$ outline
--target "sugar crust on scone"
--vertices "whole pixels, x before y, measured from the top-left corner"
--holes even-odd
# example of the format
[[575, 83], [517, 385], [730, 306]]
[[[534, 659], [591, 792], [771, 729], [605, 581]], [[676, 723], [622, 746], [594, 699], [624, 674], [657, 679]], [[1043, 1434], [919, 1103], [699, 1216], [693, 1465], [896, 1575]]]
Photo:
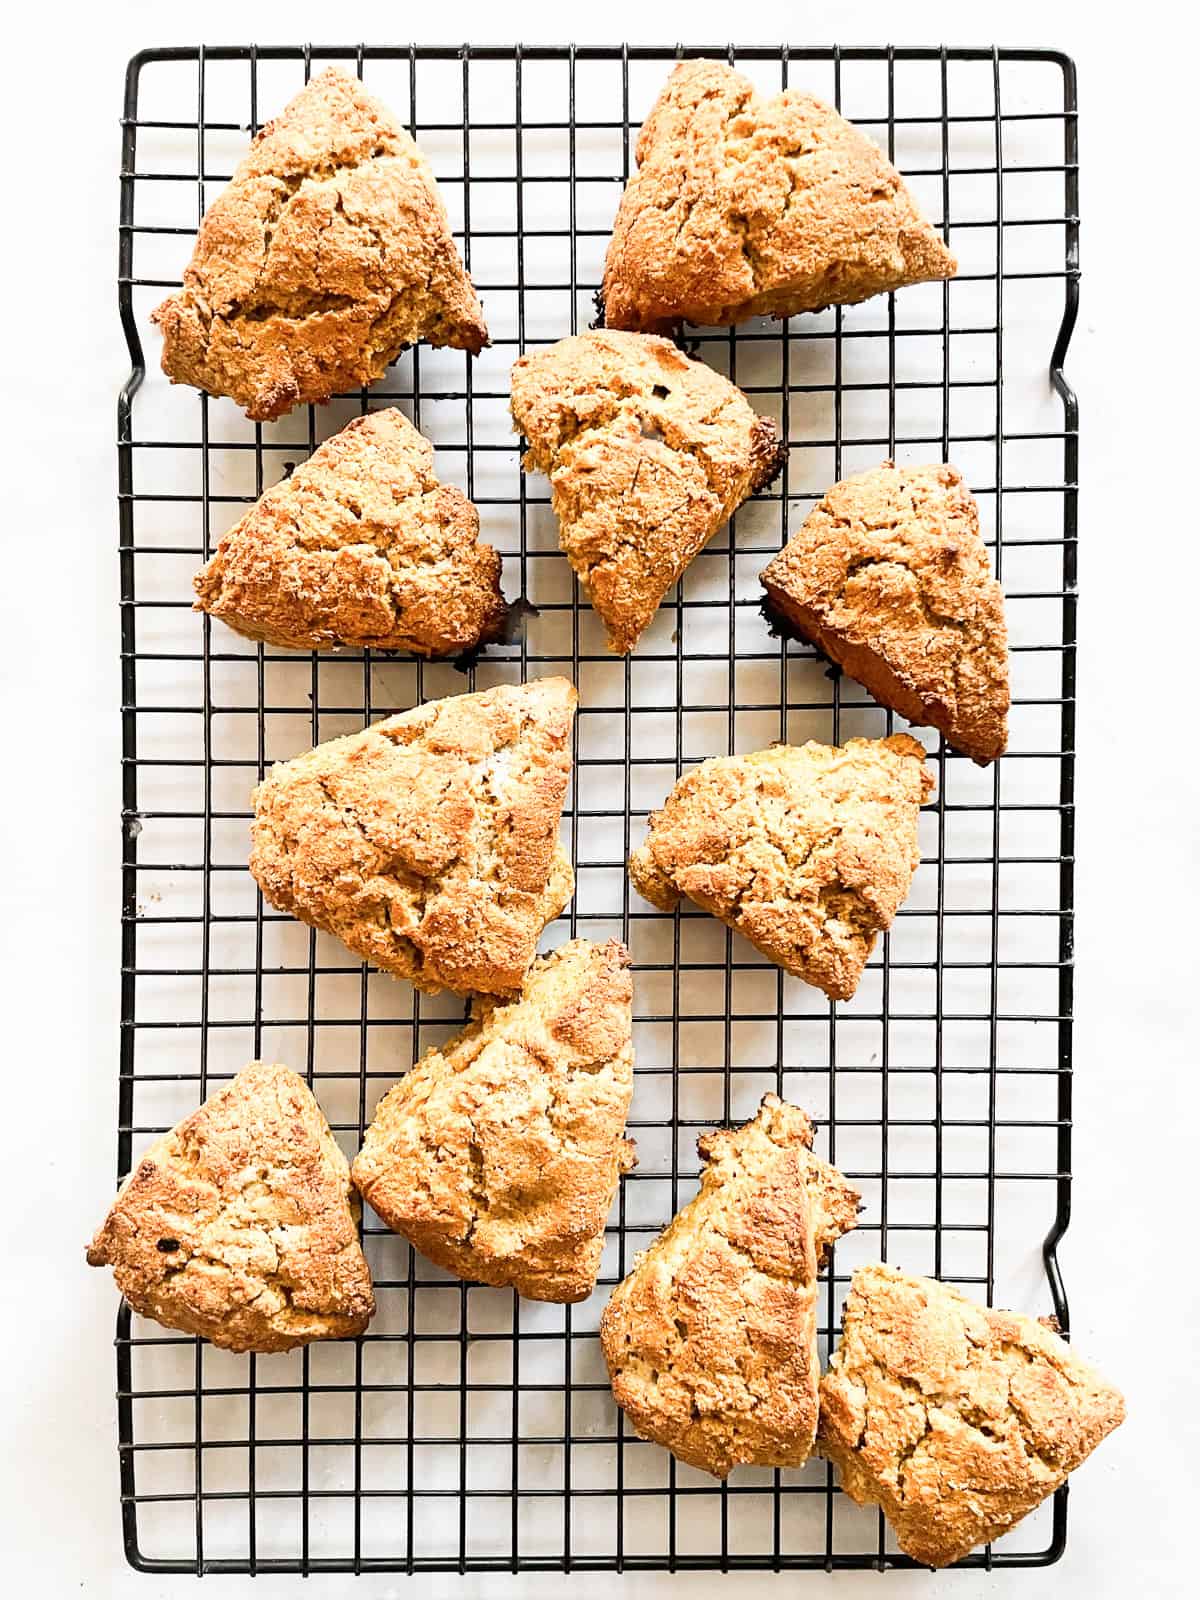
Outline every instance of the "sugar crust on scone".
[[152, 315], [163, 335], [162, 365], [168, 378], [234, 399], [254, 420], [273, 420], [302, 403], [318, 402], [376, 380], [405, 346], [422, 340], [477, 352], [489, 341], [480, 306], [453, 241], [444, 203], [428, 162], [401, 124], [352, 77], [333, 66], [312, 80], [255, 138], [228, 186], [206, 210], [181, 290], [167, 298]]
[[506, 994], [518, 991], [544, 926], [558, 915], [574, 891], [571, 867], [557, 837], [571, 766], [571, 731], [577, 695], [569, 680], [551, 677], [426, 703], [275, 766], [255, 791], [250, 869], [270, 904], [338, 937], [359, 956], [423, 989]]
[[634, 1145], [623, 1136], [633, 1085], [632, 994], [629, 953], [623, 944], [574, 940], [533, 963], [519, 997], [508, 1004], [481, 998], [466, 1030], [424, 1056], [380, 1102], [352, 1171], [353, 1181], [379, 1216], [436, 1264], [470, 1281], [515, 1288], [525, 1298], [571, 1303], [590, 1295], [599, 1269], [606, 1222], [621, 1174], [634, 1164]]
[[906, 1554], [927, 1565], [947, 1566], [1005, 1532], [1054, 1491], [1124, 1417], [1123, 1397], [1049, 1327], [1031, 1317], [978, 1305], [949, 1286], [876, 1263], [856, 1271], [844, 1309], [842, 1338], [821, 1384], [819, 1450], [838, 1465], [843, 1488], [858, 1504], [880, 1504]]
[[375, 1309], [371, 1281], [358, 1236], [359, 1206], [346, 1161], [304, 1080], [282, 1065], [254, 1062], [148, 1149], [124, 1183], [87, 1253], [89, 1265], [111, 1265], [119, 1288], [135, 1312], [233, 1351], [278, 1352], [318, 1339], [347, 1337], [362, 1333]]
[[511, 407], [514, 421], [529, 442], [523, 466], [549, 476], [560, 542], [607, 631], [609, 648], [618, 653], [631, 651], [671, 585], [747, 497], [770, 482], [780, 469], [786, 448], [772, 419], [756, 414], [739, 388], [701, 362], [687, 358], [669, 339], [595, 329], [524, 356], [513, 367]]
[[902, 177], [875, 143], [826, 104], [797, 88], [762, 97], [747, 78], [721, 62], [698, 60], [677, 65], [641, 129], [636, 148], [637, 168], [625, 188], [607, 253], [602, 290], [604, 317], [609, 327], [665, 332], [685, 321], [702, 325], [727, 325], [755, 316], [784, 317], [955, 274], [956, 260], [919, 211]]
[[439, 482], [433, 467], [433, 447], [397, 408], [387, 408], [356, 419], [322, 445], [287, 478], [274, 486], [224, 535], [211, 559], [195, 578], [196, 606], [245, 636], [285, 648], [317, 650], [343, 645], [443, 656], [460, 653], [498, 638], [507, 612], [500, 588], [501, 557], [479, 539], [479, 513], [460, 489]]
[[908, 735], [897, 734], [881, 740], [851, 739], [843, 746], [779, 744], [747, 755], [716, 757], [700, 764], [678, 781], [660, 810], [651, 814], [646, 841], [629, 859], [630, 878], [640, 894], [660, 909], [670, 912], [684, 895], [743, 935], [780, 966], [839, 1000], [854, 994], [878, 934], [890, 926], [919, 866], [918, 811], [934, 787], [922, 747]]
[[599, 1330], [616, 1400], [640, 1434], [664, 1446], [684, 1462], [723, 1478], [737, 1465], [800, 1466], [810, 1454], [817, 1427], [817, 1276], [828, 1248], [856, 1223], [859, 1195], [838, 1170], [812, 1155], [813, 1130], [804, 1111], [768, 1094], [755, 1118], [741, 1127], [703, 1135], [697, 1145], [704, 1163], [699, 1194], [636, 1261], [605, 1309]]
[[993, 576], [980, 529], [977, 504], [957, 471], [949, 465], [907, 467], [887, 463], [834, 485], [760, 576], [772, 605], [788, 624], [866, 686], [878, 701], [917, 725], [934, 725], [953, 747], [986, 765], [1006, 748], [1009, 676], [1003, 592]]

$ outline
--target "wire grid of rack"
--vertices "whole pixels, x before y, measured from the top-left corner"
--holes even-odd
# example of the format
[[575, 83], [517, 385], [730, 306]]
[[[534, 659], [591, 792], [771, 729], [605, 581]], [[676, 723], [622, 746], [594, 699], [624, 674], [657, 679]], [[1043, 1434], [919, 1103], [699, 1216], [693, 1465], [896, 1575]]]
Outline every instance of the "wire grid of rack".
[[[380, 1309], [364, 1337], [275, 1357], [234, 1357], [119, 1311], [116, 1336], [121, 1500], [127, 1558], [151, 1571], [792, 1568], [903, 1565], [881, 1517], [838, 1494], [829, 1468], [739, 1472], [721, 1486], [634, 1437], [611, 1401], [595, 1330], [608, 1289], [695, 1187], [697, 1132], [747, 1116], [770, 1088], [808, 1107], [820, 1124], [818, 1147], [860, 1183], [867, 1208], [826, 1274], [821, 1355], [828, 1352], [853, 1264], [877, 1256], [1028, 1309], [1068, 1314], [1054, 1251], [1069, 1216], [1077, 408], [1061, 370], [1078, 301], [1077, 159], [1074, 66], [1057, 52], [980, 49], [236, 48], [146, 51], [129, 65], [125, 102], [118, 295], [133, 368], [118, 413], [124, 747], [122, 1016], [118, 1169], [252, 1057], [281, 1059], [306, 1074], [349, 1155], [378, 1099], [421, 1051], [461, 1024], [461, 1001], [423, 997], [353, 961], [337, 942], [265, 910], [245, 869], [250, 790], [269, 762], [430, 697], [542, 673], [567, 672], [580, 686], [573, 787], [563, 819], [579, 890], [546, 945], [572, 934], [625, 937], [634, 952], [637, 1169], [621, 1185], [596, 1294], [578, 1307], [537, 1305], [442, 1274], [368, 1215], [363, 1230]], [[631, 658], [614, 660], [559, 551], [544, 480], [523, 478], [506, 414], [508, 365], [519, 351], [585, 327], [637, 129], [675, 58], [728, 58], [767, 92], [798, 85], [831, 100], [884, 145], [961, 258], [957, 279], [801, 319], [693, 334], [697, 349], [778, 420], [791, 445], [782, 476], [699, 555]], [[922, 818], [922, 861], [913, 890], [852, 1001], [834, 1007], [694, 909], [664, 917], [632, 895], [622, 864], [680, 770], [707, 756], [770, 742], [884, 733], [894, 721], [808, 648], [773, 638], [759, 609], [758, 571], [829, 482], [885, 458], [955, 461], [969, 478], [1008, 601], [1014, 696], [1010, 753], [982, 771], [924, 732], [939, 785]], [[170, 387], [142, 357], [149, 310], [179, 279], [200, 215], [261, 123], [329, 60], [341, 61], [402, 116], [432, 159], [494, 340], [477, 362], [453, 351], [408, 350], [373, 390], [269, 426], [249, 424], [231, 404]], [[319, 659], [252, 645], [190, 611], [190, 575], [248, 503], [360, 409], [398, 402], [437, 445], [439, 474], [467, 489], [505, 560], [505, 591], [530, 603], [523, 639], [458, 668], [350, 651]], [[1065, 1547], [1063, 1492], [975, 1564], [1046, 1565]]]

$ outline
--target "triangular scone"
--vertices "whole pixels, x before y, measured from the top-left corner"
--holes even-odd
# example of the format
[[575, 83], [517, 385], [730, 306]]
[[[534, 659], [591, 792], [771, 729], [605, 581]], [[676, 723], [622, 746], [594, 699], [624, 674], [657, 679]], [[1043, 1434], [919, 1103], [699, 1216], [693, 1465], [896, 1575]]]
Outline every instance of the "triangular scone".
[[318, 1339], [354, 1336], [364, 1330], [374, 1311], [372, 1284], [358, 1236], [359, 1201], [350, 1184], [348, 1166], [311, 1091], [297, 1074], [280, 1065], [253, 1062], [173, 1129], [153, 1143], [125, 1181], [86, 1254], [91, 1266], [111, 1265], [119, 1288], [135, 1312], [233, 1351], [278, 1352]]
[[627, 184], [608, 249], [602, 291], [607, 326], [663, 332], [685, 320], [700, 325], [727, 325], [760, 315], [780, 317], [862, 299], [907, 285], [954, 276], [956, 260], [918, 210], [903, 180], [876, 144], [826, 104], [794, 88], [767, 99], [731, 67], [711, 60], [677, 65], [643, 126], [636, 147], [638, 169]]
[[636, 1260], [631, 1274], [616, 1288], [603, 1314], [599, 1331], [615, 1398], [638, 1432], [689, 1464], [723, 1479], [736, 1465], [802, 1466], [813, 1446], [818, 1420], [817, 1278], [827, 1249], [856, 1223], [859, 1195], [838, 1170], [811, 1155], [813, 1132], [805, 1112], [771, 1095], [765, 1097], [756, 1118], [739, 1128], [703, 1135], [697, 1145], [705, 1163], [699, 1194]]
[[512, 370], [512, 416], [529, 443], [523, 466], [549, 475], [562, 546], [608, 631], [610, 649], [622, 654], [631, 650], [667, 592], [706, 543], [748, 496], [769, 482], [781, 468], [785, 447], [772, 420], [756, 414], [740, 390], [701, 362], [690, 360], [668, 339], [602, 330], [577, 335], [519, 359]]
[[577, 694], [567, 679], [553, 677], [430, 702], [276, 765], [255, 791], [250, 869], [270, 904], [339, 938], [356, 954], [424, 989], [507, 994], [519, 989], [544, 927], [558, 915], [573, 892], [573, 872], [557, 836], [571, 765], [570, 739]]
[[901, 1550], [921, 1564], [940, 1567], [954, 1563], [978, 1546], [1004, 1534], [1056, 1489], [1125, 1417], [1123, 1397], [1040, 1320], [979, 1305], [947, 1285], [875, 1263], [856, 1270], [844, 1308], [842, 1340], [821, 1383], [819, 1450], [839, 1467], [844, 1490], [858, 1504], [878, 1504], [892, 1526]]
[[651, 814], [646, 842], [630, 857], [629, 868], [634, 887], [651, 903], [670, 912], [683, 895], [732, 927], [780, 966], [839, 1000], [853, 996], [878, 933], [889, 927], [919, 865], [918, 811], [934, 787], [922, 747], [907, 734], [879, 740], [853, 738], [843, 747], [780, 744], [746, 755], [708, 759], [678, 781], [661, 810]]
[[493, 548], [480, 542], [477, 509], [458, 488], [440, 484], [433, 469], [433, 447], [396, 408], [359, 417], [325, 443], [288, 478], [272, 487], [222, 539], [215, 553], [194, 581], [198, 606], [238, 632], [283, 647], [308, 650], [347, 645], [437, 655], [455, 654], [499, 636], [507, 612], [499, 586], [501, 560]]
[[508, 1005], [481, 1000], [467, 1030], [427, 1053], [381, 1101], [351, 1174], [362, 1195], [384, 1221], [437, 1264], [467, 1280], [514, 1288], [525, 1298], [562, 1302], [579, 1301], [591, 1293], [599, 1269], [605, 1226], [621, 1173], [634, 1164], [634, 1145], [622, 1137], [632, 1091], [630, 956], [622, 944], [576, 940], [533, 963], [519, 998]]
[[936, 726], [952, 746], [983, 765], [999, 756], [1006, 746], [1009, 679], [1003, 592], [992, 575], [974, 499], [955, 469], [945, 464], [905, 469], [889, 463], [836, 484], [760, 576], [772, 604], [797, 631], [868, 688], [877, 700], [914, 723]]
[[422, 339], [477, 352], [489, 341], [482, 312], [453, 240], [448, 217], [432, 171], [406, 130], [354, 77], [332, 67], [315, 78], [256, 137], [229, 184], [204, 215], [182, 289], [162, 303], [152, 315], [163, 332], [162, 368], [170, 379], [233, 398], [253, 419], [272, 420], [304, 402], [320, 402], [378, 379], [403, 348]]

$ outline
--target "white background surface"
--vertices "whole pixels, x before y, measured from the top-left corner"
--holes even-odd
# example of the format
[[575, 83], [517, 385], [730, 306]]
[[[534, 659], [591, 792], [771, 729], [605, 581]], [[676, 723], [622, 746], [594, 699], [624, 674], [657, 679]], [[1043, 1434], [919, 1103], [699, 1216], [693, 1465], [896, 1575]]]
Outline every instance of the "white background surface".
[[[691, 2], [684, 13], [607, 2], [599, 11], [461, 5], [437, 17], [398, 8], [331, 17], [327, 5], [29, 7], [11, 32], [0, 109], [5, 124], [4, 391], [3, 733], [3, 1026], [5, 1138], [0, 1376], [5, 1422], [0, 1472], [0, 1559], [10, 1594], [156, 1597], [191, 1591], [195, 1579], [156, 1580], [126, 1571], [120, 1549], [111, 1348], [113, 1301], [108, 1276], [86, 1271], [81, 1251], [113, 1182], [118, 1004], [119, 698], [115, 478], [115, 393], [126, 368], [114, 291], [121, 81], [127, 56], [149, 44], [250, 41], [482, 43], [747, 42], [1054, 45], [1075, 54], [1080, 72], [1084, 300], [1067, 372], [1081, 395], [1082, 445], [1075, 1217], [1062, 1251], [1077, 1345], [1125, 1387], [1131, 1419], [1073, 1480], [1069, 1553], [1058, 1568], [1030, 1573], [570, 1577], [573, 1595], [747, 1595], [836, 1588], [840, 1595], [1173, 1595], [1191, 1591], [1184, 1554], [1194, 1541], [1197, 1440], [1195, 1195], [1197, 1070], [1195, 631], [1197, 599], [1193, 77], [1195, 40], [1180, 32], [1180, 8], [1144, 4], [1109, 28], [1094, 8], [1014, 3], [987, 9], [932, 4], [730, 8]], [[565, 1584], [557, 1577], [358, 1579], [357, 1595], [552, 1595]], [[214, 1593], [300, 1594], [302, 1579], [206, 1579]], [[307, 1579], [306, 1595], [345, 1594], [353, 1579]]]

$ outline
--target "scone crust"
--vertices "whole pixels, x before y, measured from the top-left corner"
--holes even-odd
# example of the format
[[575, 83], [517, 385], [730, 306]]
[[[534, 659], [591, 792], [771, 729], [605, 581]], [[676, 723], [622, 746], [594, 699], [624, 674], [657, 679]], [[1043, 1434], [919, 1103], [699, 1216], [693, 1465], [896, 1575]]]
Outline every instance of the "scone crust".
[[125, 1181], [86, 1255], [91, 1266], [112, 1265], [117, 1285], [135, 1312], [233, 1351], [278, 1352], [318, 1339], [354, 1336], [364, 1330], [375, 1308], [371, 1280], [358, 1235], [359, 1200], [351, 1187], [348, 1166], [313, 1095], [302, 1079], [281, 1064], [252, 1063], [170, 1132], [154, 1142]]
[[482, 999], [468, 1028], [442, 1047], [429, 1051], [380, 1103], [352, 1172], [353, 1182], [381, 1218], [431, 1260], [466, 1280], [513, 1288], [525, 1298], [559, 1302], [584, 1300], [594, 1287], [603, 1248], [605, 1223], [622, 1173], [634, 1164], [634, 1144], [622, 1137], [633, 1087], [632, 996], [629, 953], [622, 943], [575, 940], [533, 963], [519, 998], [508, 1005]]
[[615, 1397], [640, 1435], [664, 1446], [684, 1462], [723, 1479], [736, 1465], [799, 1466], [809, 1457], [817, 1427], [817, 1275], [827, 1248], [856, 1223], [859, 1194], [838, 1171], [811, 1154], [813, 1131], [805, 1112], [768, 1094], [754, 1119], [739, 1128], [706, 1134], [697, 1143], [705, 1165], [698, 1196], [678, 1214], [615, 1290], [601, 1319], [600, 1335]]
[[489, 341], [481, 309], [454, 243], [442, 198], [428, 163], [404, 128], [352, 77], [332, 66], [311, 81], [255, 138], [227, 188], [206, 211], [180, 292], [168, 297], [152, 315], [163, 334], [162, 368], [169, 378], [236, 400], [254, 420], [272, 420], [304, 402], [318, 402], [378, 379], [403, 348], [422, 339], [477, 352]]
[[1056, 1489], [1124, 1417], [1123, 1397], [1045, 1325], [1027, 1316], [983, 1307], [945, 1285], [879, 1264], [857, 1270], [845, 1305], [842, 1340], [821, 1383], [819, 1450], [839, 1466], [844, 1490], [859, 1504], [880, 1504], [904, 1553], [929, 1566], [947, 1566], [1005, 1532]]
[[544, 926], [558, 915], [574, 891], [571, 867], [557, 840], [571, 763], [570, 735], [577, 694], [568, 679], [547, 678], [430, 702], [275, 766], [255, 791], [250, 869], [270, 904], [338, 937], [361, 957], [423, 989], [506, 994], [518, 991]]
[[780, 966], [838, 1000], [853, 996], [878, 933], [890, 926], [919, 866], [918, 811], [934, 787], [922, 747], [907, 734], [879, 740], [852, 739], [840, 748], [810, 742], [798, 747], [781, 744], [748, 755], [711, 758], [679, 779], [662, 809], [651, 815], [647, 839], [629, 860], [630, 876], [639, 893], [657, 907], [670, 912], [684, 895], [743, 935]]
[[563, 548], [607, 630], [609, 648], [620, 654], [632, 649], [667, 591], [711, 537], [747, 497], [770, 481], [781, 468], [785, 446], [772, 419], [756, 414], [740, 390], [705, 364], [688, 358], [669, 339], [595, 329], [522, 357], [513, 366], [511, 408], [514, 421], [529, 443], [523, 467], [548, 475]]
[[918, 725], [931, 724], [956, 748], [982, 765], [1002, 754], [1007, 742], [1009, 675], [1003, 592], [992, 575], [974, 498], [952, 465], [898, 467], [890, 462], [834, 485], [760, 577], [772, 604], [795, 629], [869, 689], [876, 699]]
[[955, 259], [919, 212], [902, 178], [874, 142], [817, 98], [795, 89], [764, 99], [744, 76], [718, 61], [691, 61], [677, 65], [642, 128], [636, 150], [638, 168], [625, 189], [607, 254], [602, 293], [607, 326], [665, 332], [685, 320], [702, 325], [727, 325], [755, 316], [781, 317], [863, 299], [913, 283], [954, 276]]
[[477, 509], [458, 488], [441, 484], [434, 473], [432, 446], [395, 407], [359, 417], [319, 447], [312, 457], [274, 487], [222, 538], [214, 555], [194, 580], [197, 606], [245, 636], [289, 649], [316, 650], [345, 645], [440, 656], [457, 654], [499, 637], [507, 611], [499, 586], [501, 562], [496, 550], [480, 541]]

